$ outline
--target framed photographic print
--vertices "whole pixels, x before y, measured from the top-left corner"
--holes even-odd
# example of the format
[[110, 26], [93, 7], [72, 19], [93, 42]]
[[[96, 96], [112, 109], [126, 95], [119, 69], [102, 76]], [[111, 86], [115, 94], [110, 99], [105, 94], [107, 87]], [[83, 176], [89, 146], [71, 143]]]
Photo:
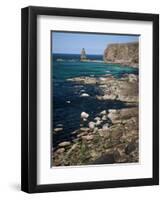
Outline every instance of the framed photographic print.
[[39, 7], [30, 6], [22, 9], [22, 157], [22, 190], [29, 193], [42, 192], [122, 187], [152, 185], [159, 185], [159, 16], [155, 14], [133, 13], [105, 11]]

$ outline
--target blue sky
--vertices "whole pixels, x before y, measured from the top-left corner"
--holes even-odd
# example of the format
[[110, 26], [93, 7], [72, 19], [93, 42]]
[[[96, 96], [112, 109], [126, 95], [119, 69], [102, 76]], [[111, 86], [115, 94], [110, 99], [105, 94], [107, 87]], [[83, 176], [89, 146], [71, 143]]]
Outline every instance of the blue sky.
[[52, 32], [52, 52], [55, 53], [63, 53], [76, 54], [80, 54], [82, 48], [85, 48], [87, 54], [103, 54], [104, 50], [108, 44], [115, 43], [124, 43], [129, 42], [138, 41], [139, 36], [131, 35], [125, 35], [99, 34], [76, 33], [68, 32]]

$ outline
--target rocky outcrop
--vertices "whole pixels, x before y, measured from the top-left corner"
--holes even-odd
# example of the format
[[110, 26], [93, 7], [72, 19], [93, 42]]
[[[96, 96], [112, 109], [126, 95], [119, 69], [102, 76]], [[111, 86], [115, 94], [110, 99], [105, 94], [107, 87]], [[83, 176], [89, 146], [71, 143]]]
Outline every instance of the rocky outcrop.
[[116, 78], [110, 75], [108, 76], [98, 78], [96, 77], [75, 77], [77, 78], [68, 79], [68, 81], [72, 81], [81, 84], [94, 85], [100, 89], [103, 95], [97, 95], [96, 98], [100, 100], [117, 100], [130, 103], [137, 103], [138, 101], [138, 76], [133, 74], [127, 74], [120, 78]]
[[123, 43], [109, 44], [105, 50], [104, 52], [104, 56], [103, 57], [105, 62], [112, 63], [117, 63], [123, 65], [128, 65], [134, 67], [138, 67], [139, 59], [139, 46], [138, 42], [134, 42], [132, 43]]
[[[102, 164], [125, 163], [139, 162], [139, 148], [138, 143], [139, 139], [138, 134], [138, 108], [137, 107], [133, 108], [128, 108], [117, 110], [105, 110], [98, 114], [92, 122], [95, 126], [89, 127], [89, 122], [87, 127], [83, 127], [81, 120], [81, 128], [72, 133], [72, 134], [76, 136], [75, 139], [70, 142], [65, 141], [59, 144], [57, 148], [53, 153], [53, 162], [54, 166], [78, 165], [91, 164]], [[95, 123], [98, 121], [102, 122], [99, 124]]]

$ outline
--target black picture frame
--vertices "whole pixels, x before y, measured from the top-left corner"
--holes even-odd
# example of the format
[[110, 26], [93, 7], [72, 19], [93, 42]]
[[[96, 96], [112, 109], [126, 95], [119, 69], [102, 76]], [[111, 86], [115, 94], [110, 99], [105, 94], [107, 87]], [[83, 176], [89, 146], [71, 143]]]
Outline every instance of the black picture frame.
[[[21, 78], [22, 76], [21, 85], [21, 96], [22, 100], [21, 109], [21, 190], [30, 193], [63, 191], [74, 190], [95, 189], [106, 188], [125, 187], [136, 186], [159, 185], [159, 14], [132, 13], [124, 12], [103, 11], [95, 10], [69, 9], [63, 8], [38, 7], [30, 6], [30, 7], [22, 8], [21, 17], [21, 57]], [[37, 15], [61, 16], [82, 17], [92, 18], [113, 19], [148, 21], [153, 22], [153, 178], [147, 178], [106, 181], [87, 182], [77, 183], [50, 184], [44, 185], [38, 185], [37, 182]]]

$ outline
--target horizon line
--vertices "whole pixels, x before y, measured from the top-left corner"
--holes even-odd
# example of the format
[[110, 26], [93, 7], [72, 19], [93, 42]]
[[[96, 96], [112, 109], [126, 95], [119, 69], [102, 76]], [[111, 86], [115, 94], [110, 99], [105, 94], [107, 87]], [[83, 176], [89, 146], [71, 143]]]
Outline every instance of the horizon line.
[[[70, 54], [81, 55], [81, 53], [74, 53], [60, 52], [52, 52], [52, 54]], [[93, 53], [91, 54], [85, 54], [88, 55], [104, 55], [102, 54]]]

